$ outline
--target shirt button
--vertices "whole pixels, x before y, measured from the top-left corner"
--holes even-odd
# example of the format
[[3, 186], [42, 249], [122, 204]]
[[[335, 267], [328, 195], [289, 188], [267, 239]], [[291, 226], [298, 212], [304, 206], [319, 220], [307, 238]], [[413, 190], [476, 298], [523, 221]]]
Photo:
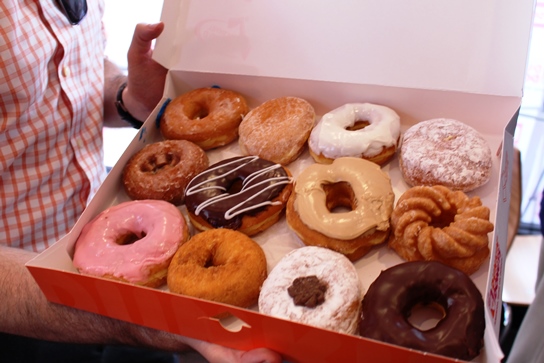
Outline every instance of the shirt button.
[[63, 66], [62, 71], [62, 75], [65, 77], [69, 77], [70, 75], [70, 68], [67, 66]]

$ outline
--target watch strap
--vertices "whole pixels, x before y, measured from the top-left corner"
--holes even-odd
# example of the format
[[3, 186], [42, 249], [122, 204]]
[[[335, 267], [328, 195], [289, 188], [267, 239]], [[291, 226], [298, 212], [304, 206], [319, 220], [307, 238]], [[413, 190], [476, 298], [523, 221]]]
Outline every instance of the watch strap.
[[143, 125], [142, 121], [138, 120], [132, 116], [124, 105], [122, 97], [123, 91], [127, 87], [127, 82], [124, 82], [119, 88], [117, 94], [115, 104], [118, 113], [121, 118], [122, 119], [130, 124], [133, 128], [139, 129]]

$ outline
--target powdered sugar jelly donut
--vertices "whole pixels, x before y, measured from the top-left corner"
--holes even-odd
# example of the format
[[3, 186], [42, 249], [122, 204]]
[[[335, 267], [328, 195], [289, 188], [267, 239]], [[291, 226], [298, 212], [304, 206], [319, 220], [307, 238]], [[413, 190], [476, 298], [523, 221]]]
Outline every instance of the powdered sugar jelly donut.
[[336, 252], [320, 247], [309, 246], [295, 249], [282, 258], [279, 263], [275, 266], [263, 284], [259, 297], [258, 306], [261, 313], [342, 333], [351, 334], [355, 333], [357, 329], [362, 296], [362, 288], [355, 267], [346, 257]]
[[[341, 157], [356, 157], [363, 158], [381, 165], [389, 161], [396, 151], [400, 135], [400, 119], [397, 113], [389, 107], [368, 103], [349, 103], [329, 112], [323, 116], [311, 133], [308, 142], [311, 155], [319, 163], [330, 163], [335, 159]], [[356, 127], [358, 123], [369, 124], [361, 128]]]
[[451, 119], [440, 118], [421, 122], [411, 127], [404, 133], [399, 155], [399, 163], [402, 175], [406, 182], [413, 186], [425, 186], [442, 185], [454, 190], [470, 191], [483, 185], [490, 180], [492, 165], [491, 150], [486, 140], [473, 128], [459, 121]]
[[83, 274], [93, 275], [151, 287], [158, 287], [166, 281], [166, 274], [170, 261], [181, 244], [185, 242], [189, 237], [187, 225], [180, 211], [173, 205], [167, 202], [158, 200], [127, 201], [105, 210], [84, 226], [76, 243], [73, 261], [74, 266]]

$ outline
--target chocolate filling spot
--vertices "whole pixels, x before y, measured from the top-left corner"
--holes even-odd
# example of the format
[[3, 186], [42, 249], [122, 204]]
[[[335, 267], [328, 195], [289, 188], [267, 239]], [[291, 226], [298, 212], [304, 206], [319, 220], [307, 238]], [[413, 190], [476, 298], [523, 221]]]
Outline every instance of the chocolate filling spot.
[[321, 304], [325, 301], [325, 293], [327, 289], [327, 285], [321, 281], [314, 275], [310, 276], [296, 278], [288, 289], [288, 293], [293, 299], [295, 305], [313, 308]]

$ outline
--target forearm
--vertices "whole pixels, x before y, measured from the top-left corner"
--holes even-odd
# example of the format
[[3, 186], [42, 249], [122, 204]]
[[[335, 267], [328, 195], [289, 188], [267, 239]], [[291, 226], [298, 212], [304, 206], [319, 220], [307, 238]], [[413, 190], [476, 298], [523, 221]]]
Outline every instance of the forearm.
[[128, 123], [120, 118], [117, 112], [115, 104], [117, 93], [122, 84], [127, 81], [127, 77], [123, 73], [120, 68], [109, 60], [105, 59], [104, 62], [104, 121], [105, 126], [112, 127], [126, 127], [130, 126]]
[[36, 255], [30, 252], [1, 246], [0, 251], [0, 295], [2, 299], [0, 306], [0, 329], [4, 332], [47, 340], [78, 343], [119, 344], [150, 347], [163, 350], [178, 351], [187, 348], [180, 337], [175, 335], [146, 328], [60, 305], [48, 302], [24, 265], [29, 260]]

